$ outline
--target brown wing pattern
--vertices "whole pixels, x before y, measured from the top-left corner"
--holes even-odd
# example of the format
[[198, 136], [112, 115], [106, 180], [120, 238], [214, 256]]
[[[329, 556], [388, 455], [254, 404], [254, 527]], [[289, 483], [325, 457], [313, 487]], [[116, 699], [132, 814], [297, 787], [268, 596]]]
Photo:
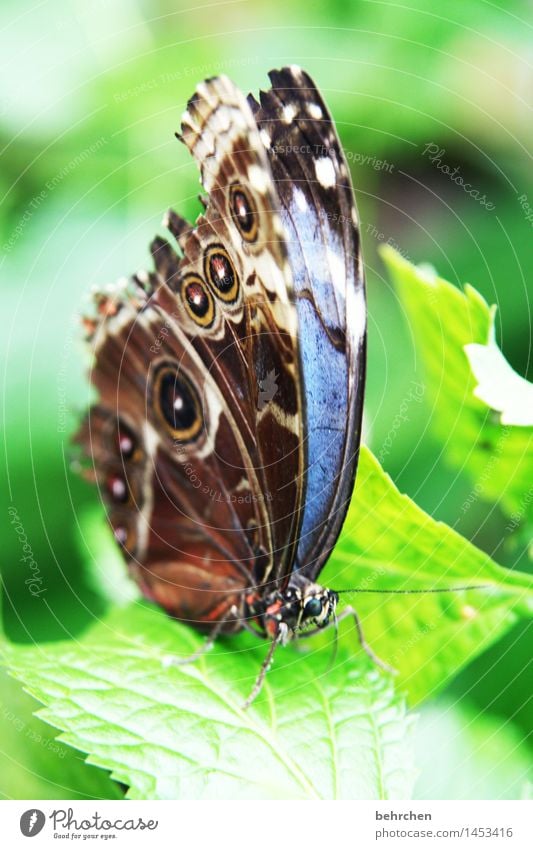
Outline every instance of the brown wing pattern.
[[[225, 617], [249, 586], [288, 579], [298, 537], [304, 482], [301, 387], [298, 379], [297, 318], [292, 298], [292, 282], [270, 168], [252, 114], [242, 94], [224, 77], [202, 83], [190, 102], [182, 124], [183, 139], [200, 164], [203, 184], [209, 196], [206, 210], [193, 227], [171, 212], [166, 223], [184, 255], [180, 257], [169, 241], [157, 238], [152, 246], [156, 273], [134, 278], [126, 294], [96, 296], [99, 319], [86, 321], [96, 357], [91, 377], [99, 396], [77, 437], [94, 463], [89, 473], [101, 488], [111, 523], [132, 570], [144, 591], [176, 617], [205, 625]], [[269, 403], [258, 409], [259, 384], [271, 373], [276, 376], [276, 390]]]

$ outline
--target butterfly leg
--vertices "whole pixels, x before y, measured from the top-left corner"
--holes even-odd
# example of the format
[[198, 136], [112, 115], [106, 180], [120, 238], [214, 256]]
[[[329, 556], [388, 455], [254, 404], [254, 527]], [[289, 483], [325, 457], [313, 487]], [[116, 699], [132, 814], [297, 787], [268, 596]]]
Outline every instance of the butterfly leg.
[[194, 662], [211, 650], [223, 628], [231, 619], [238, 617], [238, 612], [236, 606], [232, 606], [228, 612], [224, 617], [217, 621], [204, 643], [196, 650], [185, 658], [176, 658], [172, 657], [168, 664], [176, 666], [188, 664]]
[[357, 631], [358, 637], [361, 647], [370, 659], [380, 668], [392, 674], [397, 674], [397, 670], [379, 658], [367, 642], [364, 635], [361, 621], [359, 616], [355, 609], [347, 606], [337, 618], [337, 623], [351, 616], [354, 620]]
[[[349, 617], [353, 617], [356, 627], [359, 641], [362, 648], [371, 660], [378, 666], [384, 670], [392, 674], [397, 674], [397, 670], [392, 667], [382, 660], [375, 653], [366, 640], [364, 636], [361, 620], [355, 609], [351, 607], [346, 607], [339, 616], [335, 616], [333, 620], [329, 622], [326, 628], [335, 627], [335, 632], [334, 651], [333, 656], [328, 666], [333, 666], [337, 654], [338, 632], [338, 624], [345, 619]], [[297, 636], [298, 640], [305, 638], [311, 637], [325, 630], [324, 626], [318, 626], [307, 630], [302, 630], [297, 632]]]
[[264, 660], [251, 692], [241, 708], [245, 711], [252, 703], [260, 692], [262, 688], [266, 675], [270, 668], [276, 648], [283, 642], [283, 632], [280, 632], [271, 642], [268, 652]]

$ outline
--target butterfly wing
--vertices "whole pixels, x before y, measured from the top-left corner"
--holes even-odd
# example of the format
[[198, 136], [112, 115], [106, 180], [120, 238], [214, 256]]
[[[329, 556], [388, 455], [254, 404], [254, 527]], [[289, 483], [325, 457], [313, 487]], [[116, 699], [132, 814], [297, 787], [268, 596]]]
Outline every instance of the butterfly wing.
[[240, 92], [224, 77], [202, 82], [187, 107], [181, 136], [199, 163], [208, 201], [194, 227], [171, 212], [167, 224], [183, 255], [168, 240], [156, 239], [152, 246], [156, 273], [134, 279], [126, 295], [96, 297], [101, 322], [87, 321], [96, 354], [92, 378], [100, 396], [77, 437], [94, 461], [91, 475], [101, 487], [111, 522], [131, 568], [145, 592], [178, 617], [206, 625], [223, 618], [247, 588], [258, 585], [284, 586], [295, 563], [312, 580], [319, 572], [338, 535], [352, 487], [359, 441], [364, 372], [365, 300], [353, 198], [347, 168], [327, 109], [308, 77], [294, 68], [271, 73], [273, 89], [248, 105]]
[[131, 572], [146, 594], [179, 618], [206, 624], [224, 615], [247, 585], [254, 558], [253, 542], [247, 533], [247, 522], [257, 523], [258, 505], [237, 499], [257, 485], [251, 471], [244, 476], [240, 467], [246, 451], [218, 387], [169, 315], [160, 308], [152, 294], [138, 311], [134, 302], [106, 298], [106, 309], [111, 310], [92, 338], [96, 362], [91, 377], [100, 399], [89, 413], [77, 437], [94, 463], [86, 473], [98, 484], [114, 533], [124, 552]]
[[250, 96], [249, 101], [266, 148], [280, 201], [280, 215], [286, 235], [298, 315], [302, 381], [305, 388], [306, 491], [304, 512], [295, 565], [313, 581], [331, 552], [340, 531], [352, 492], [360, 440], [365, 371], [366, 327], [366, 303], [357, 214], [349, 172], [332, 119], [317, 89], [307, 74], [295, 66], [269, 73], [273, 88], [261, 94], [259, 104]]
[[[299, 378], [297, 316], [294, 304], [291, 271], [283, 227], [278, 212], [279, 206], [269, 162], [250, 108], [244, 95], [224, 76], [200, 83], [183, 117], [182, 138], [200, 166], [202, 184], [208, 193], [206, 214], [197, 221], [196, 229], [201, 235], [204, 246], [219, 235], [242, 282], [242, 300], [231, 304], [224, 302], [231, 336], [217, 354], [219, 361], [233, 347], [235, 337], [240, 351], [241, 375], [234, 383], [241, 391], [235, 399], [235, 413], [248, 409], [249, 451], [257, 456], [257, 467], [263, 480], [263, 492], [268, 496], [271, 543], [267, 550], [272, 562], [262, 578], [277, 582], [289, 573], [293, 562], [300, 524], [303, 498], [305, 457], [302, 436], [302, 387]], [[261, 399], [260, 390], [275, 375], [275, 390]], [[194, 250], [185, 236], [181, 242], [189, 263]], [[203, 233], [204, 226], [213, 229], [212, 238]], [[230, 361], [227, 371], [231, 381], [233, 365]], [[204, 247], [204, 266], [210, 249]]]
[[[224, 77], [200, 84], [183, 118], [182, 137], [200, 165], [203, 185], [209, 194], [206, 209], [193, 226], [169, 212], [167, 224], [183, 253], [181, 258], [169, 240], [156, 239], [152, 246], [156, 273], [134, 279], [125, 294], [96, 296], [100, 321], [87, 321], [95, 357], [91, 378], [99, 396], [77, 437], [94, 463], [89, 473], [101, 488], [112, 525], [132, 571], [144, 591], [175, 616], [206, 626], [225, 617], [249, 587], [287, 580], [293, 561], [300, 523], [304, 482], [303, 425], [296, 315], [288, 257], [268, 160], [250, 109], [242, 94]], [[268, 402], [258, 404], [260, 387], [275, 375]]]

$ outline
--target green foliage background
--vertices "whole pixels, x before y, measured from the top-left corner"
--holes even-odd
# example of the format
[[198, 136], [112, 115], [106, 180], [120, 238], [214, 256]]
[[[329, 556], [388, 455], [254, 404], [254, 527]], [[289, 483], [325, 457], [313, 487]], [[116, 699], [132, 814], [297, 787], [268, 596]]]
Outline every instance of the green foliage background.
[[[496, 325], [499, 344], [517, 372], [532, 379], [529, 247], [532, 229], [519, 198], [527, 191], [528, 146], [525, 2], [487, 3], [482, 0], [401, 4], [360, 0], [317, 3], [289, 0], [278, 7], [258, 0], [210, 4], [191, 12], [190, 5], [162, 2], [4, 2], [0, 8], [4, 73], [0, 87], [0, 194], [4, 437], [1, 519], [4, 621], [7, 634], [16, 642], [64, 640], [98, 622], [110, 607], [102, 576], [117, 593], [115, 578], [103, 575], [101, 553], [80, 517], [100, 511], [94, 494], [70, 472], [68, 433], [88, 399], [77, 321], [85, 292], [148, 264], [147, 246], [169, 205], [193, 218], [197, 212], [197, 169], [173, 136], [186, 101], [200, 78], [224, 71], [247, 91], [267, 86], [267, 69], [296, 61], [314, 76], [332, 111], [351, 166], [361, 220], [369, 299], [369, 354], [366, 417], [367, 442], [400, 489], [435, 518], [446, 522], [503, 566], [528, 571], [528, 523], [515, 523], [489, 485], [474, 489], [484, 474], [484, 464], [459, 463], [443, 437], [443, 406], [428, 391], [413, 400], [413, 386], [427, 386], [408, 305], [386, 271], [377, 249], [387, 241], [412, 261], [432, 262], [452, 284], [472, 283], [489, 304], [497, 304]], [[530, 651], [524, 624], [517, 624], [503, 639], [466, 668], [423, 710], [420, 728], [437, 751], [447, 741], [456, 761], [442, 765], [450, 780], [436, 784], [429, 766], [414, 789], [417, 796], [469, 794], [453, 777], [459, 762], [487, 796], [519, 796], [529, 754], [525, 740], [533, 722], [527, 673]], [[0, 703], [0, 794], [7, 798], [114, 796], [118, 788], [101, 772], [53, 741], [50, 727], [32, 717], [32, 701], [2, 677]], [[19, 543], [8, 518], [9, 505], [17, 509], [46, 590], [39, 598], [29, 594]], [[495, 205], [490, 211], [443, 173], [423, 152], [430, 143], [444, 151], [440, 158]], [[487, 774], [505, 776], [492, 784]]]

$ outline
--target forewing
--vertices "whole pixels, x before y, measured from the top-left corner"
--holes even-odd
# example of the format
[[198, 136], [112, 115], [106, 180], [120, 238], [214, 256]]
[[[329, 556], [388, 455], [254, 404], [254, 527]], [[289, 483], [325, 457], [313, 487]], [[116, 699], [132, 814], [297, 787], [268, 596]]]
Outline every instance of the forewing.
[[304, 435], [307, 455], [305, 507], [297, 553], [297, 566], [311, 579], [316, 578], [337, 539], [352, 492], [360, 440], [365, 371], [366, 305], [358, 221], [349, 172], [331, 116], [311, 79], [299, 68], [291, 67], [269, 73], [273, 88], [260, 94], [260, 103], [248, 97], [270, 162], [280, 203], [280, 215], [286, 235], [298, 315], [301, 364], [305, 403]]

